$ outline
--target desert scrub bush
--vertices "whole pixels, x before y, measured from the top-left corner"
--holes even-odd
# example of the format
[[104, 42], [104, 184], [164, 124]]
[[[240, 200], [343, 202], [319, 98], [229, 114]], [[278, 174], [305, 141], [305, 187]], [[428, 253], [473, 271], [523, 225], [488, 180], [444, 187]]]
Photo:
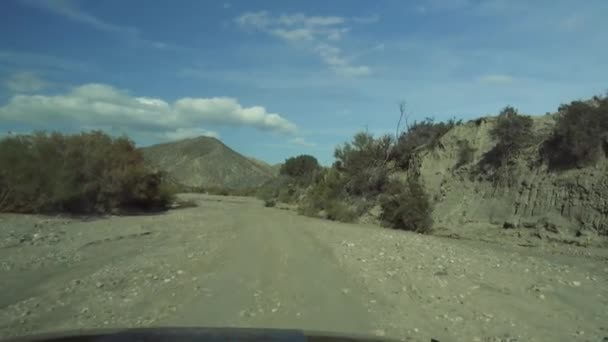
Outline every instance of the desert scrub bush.
[[396, 229], [408, 230], [420, 233], [431, 233], [433, 223], [432, 216], [432, 205], [428, 195], [418, 180], [411, 178], [405, 184], [395, 181], [390, 183], [387, 189], [387, 193], [380, 196], [381, 215], [380, 217], [384, 224]]
[[554, 129], [551, 135], [543, 144], [540, 150], [541, 159], [547, 162], [549, 168], [554, 170], [588, 166], [596, 163], [602, 155], [608, 154], [608, 96], [600, 97], [596, 96], [590, 102], [574, 101], [569, 104], [560, 106]]
[[446, 122], [441, 122], [435, 123], [434, 118], [428, 118], [419, 122], [415, 122], [405, 131], [401, 133], [397, 142], [391, 151], [390, 158], [395, 161], [398, 166], [407, 170], [410, 166], [413, 154], [423, 149], [428, 149], [433, 150], [441, 146], [440, 141], [441, 137], [456, 125], [460, 125], [462, 121], [456, 121], [452, 119]]
[[348, 194], [358, 196], [375, 196], [381, 192], [386, 181], [388, 171], [386, 165], [389, 151], [393, 140], [389, 134], [376, 139], [370, 134], [365, 132], [361, 132], [356, 134], [351, 142], [347, 142], [335, 149], [334, 155], [336, 159], [333, 168], [344, 174], [345, 178], [344, 189]]
[[359, 216], [356, 211], [343, 201], [337, 200], [332, 200], [327, 203], [325, 210], [327, 218], [331, 220], [349, 223], [355, 221]]
[[473, 148], [467, 140], [458, 140], [457, 143], [458, 154], [456, 163], [454, 167], [456, 169], [468, 164], [472, 163], [474, 159], [475, 148]]
[[500, 113], [493, 128], [489, 132], [491, 137], [497, 141], [496, 145], [492, 149], [485, 153], [479, 163], [479, 172], [486, 173], [497, 170], [501, 168], [505, 168], [522, 149], [530, 146], [533, 136], [532, 129], [533, 123], [532, 119], [528, 116], [518, 114], [517, 110], [510, 106], [506, 106]]
[[276, 205], [276, 200], [272, 199], [266, 199], [264, 202], [264, 206], [267, 207], [275, 207]]
[[346, 194], [344, 189], [345, 185], [348, 180], [346, 176], [335, 168], [331, 168], [318, 177], [306, 194], [306, 200], [304, 205], [318, 211], [327, 208], [330, 201], [344, 198]]
[[99, 131], [71, 135], [39, 132], [30, 135], [10, 136], [0, 140], [0, 211], [30, 213], [60, 212], [81, 213], [101, 213], [136, 210], [158, 210], [167, 208], [174, 198], [173, 189], [166, 183], [164, 174], [147, 170], [141, 153], [127, 137], [113, 138]]
[[308, 177], [308, 178], [316, 172], [321, 168], [316, 158], [312, 156], [308, 155], [298, 155], [300, 156], [293, 157], [286, 159], [280, 169], [279, 174], [288, 176], [296, 178]]

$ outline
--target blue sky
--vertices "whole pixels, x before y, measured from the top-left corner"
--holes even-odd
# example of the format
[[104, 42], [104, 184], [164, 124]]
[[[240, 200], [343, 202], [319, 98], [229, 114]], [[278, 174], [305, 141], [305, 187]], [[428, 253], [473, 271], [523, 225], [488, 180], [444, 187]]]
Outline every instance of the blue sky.
[[148, 1], [8, 0], [0, 2], [0, 132], [26, 132], [36, 129], [58, 130], [66, 132], [101, 128], [112, 134], [128, 134], [139, 146], [197, 135], [214, 135], [239, 152], [274, 164], [299, 153], [313, 154], [325, 164], [331, 163], [334, 147], [364, 128], [376, 134], [395, 131], [399, 102], [405, 101], [412, 120], [433, 117], [438, 121], [454, 117], [466, 119], [496, 113], [508, 103], [531, 115], [557, 110], [558, 104], [603, 93], [608, 89], [608, 20], [608, 0], [546, 0], [530, 1], [508, 0], [328, 1], [233, 1]]

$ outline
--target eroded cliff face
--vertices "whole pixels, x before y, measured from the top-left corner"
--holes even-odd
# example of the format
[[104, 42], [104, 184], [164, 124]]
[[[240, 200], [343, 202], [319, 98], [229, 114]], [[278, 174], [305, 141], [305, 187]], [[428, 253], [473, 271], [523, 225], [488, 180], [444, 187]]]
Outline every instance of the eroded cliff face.
[[[546, 234], [560, 236], [608, 235], [608, 164], [604, 159], [592, 167], [557, 172], [549, 171], [546, 166], [539, 162], [538, 149], [542, 140], [550, 133], [554, 123], [553, 116], [534, 117], [534, 129], [538, 142], [535, 146], [522, 151], [506, 174], [509, 182], [496, 182], [480, 175], [475, 171], [481, 158], [496, 145], [489, 133], [495, 122], [495, 118], [484, 118], [455, 127], [442, 137], [440, 149], [421, 153], [417, 160], [417, 171], [435, 204], [434, 217], [436, 225], [440, 229], [456, 232], [477, 229], [529, 228], [535, 235]], [[474, 150], [472, 162], [459, 166], [459, 141], [466, 141]]]

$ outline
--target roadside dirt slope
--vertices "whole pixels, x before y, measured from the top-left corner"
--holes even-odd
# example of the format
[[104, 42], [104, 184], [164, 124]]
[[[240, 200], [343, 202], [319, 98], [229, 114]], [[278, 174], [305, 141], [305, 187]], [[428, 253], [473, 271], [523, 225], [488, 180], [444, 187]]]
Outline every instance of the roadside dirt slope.
[[[509, 181], [495, 183], [475, 173], [477, 164], [496, 143], [489, 134], [496, 121], [495, 117], [481, 118], [453, 128], [442, 137], [439, 148], [421, 153], [418, 162], [419, 172], [426, 188], [435, 204], [434, 219], [439, 230], [444, 229], [447, 233], [471, 237], [483, 235], [491, 231], [501, 230], [504, 225], [510, 228], [520, 228], [520, 235], [528, 236], [545, 241], [559, 241], [586, 245], [603, 244], [608, 233], [608, 164], [604, 159], [596, 166], [572, 170], [556, 172], [548, 170], [546, 166], [539, 163], [538, 150], [544, 138], [549, 135], [555, 123], [552, 115], [534, 116], [534, 130], [537, 144], [521, 152], [508, 175]], [[464, 140], [475, 150], [473, 161], [458, 167], [459, 144]]]

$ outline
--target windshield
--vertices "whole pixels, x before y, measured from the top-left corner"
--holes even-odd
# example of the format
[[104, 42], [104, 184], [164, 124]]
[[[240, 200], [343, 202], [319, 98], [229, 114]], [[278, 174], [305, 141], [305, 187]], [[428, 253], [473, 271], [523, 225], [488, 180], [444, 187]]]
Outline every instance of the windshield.
[[413, 341], [597, 341], [608, 339], [608, 213], [608, 131], [607, 62], [608, 2], [463, 0], [367, 1], [167, 1], [7, 0], [0, 3], [0, 338], [93, 329], [188, 327], [222, 327], [287, 329]]

